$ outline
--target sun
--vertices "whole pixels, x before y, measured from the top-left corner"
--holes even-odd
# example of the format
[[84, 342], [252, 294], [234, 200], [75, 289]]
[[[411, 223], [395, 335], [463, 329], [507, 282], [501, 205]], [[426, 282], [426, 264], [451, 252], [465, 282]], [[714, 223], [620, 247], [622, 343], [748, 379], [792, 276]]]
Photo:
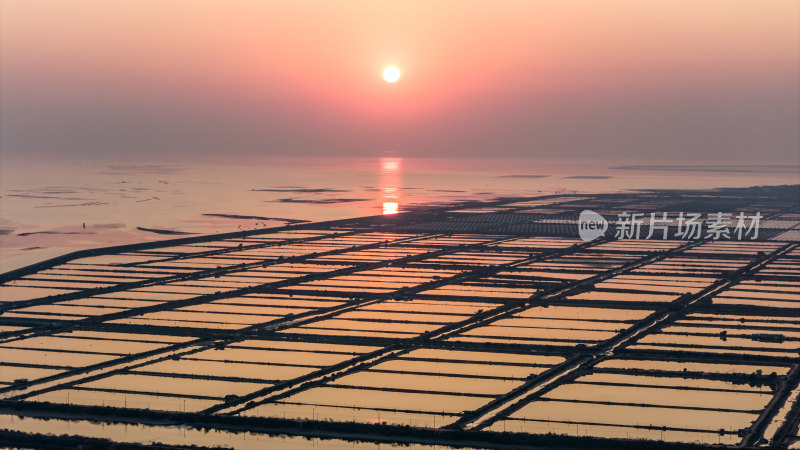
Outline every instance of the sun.
[[383, 71], [383, 78], [386, 82], [390, 83], [394, 83], [398, 81], [400, 77], [400, 70], [395, 66], [387, 66]]

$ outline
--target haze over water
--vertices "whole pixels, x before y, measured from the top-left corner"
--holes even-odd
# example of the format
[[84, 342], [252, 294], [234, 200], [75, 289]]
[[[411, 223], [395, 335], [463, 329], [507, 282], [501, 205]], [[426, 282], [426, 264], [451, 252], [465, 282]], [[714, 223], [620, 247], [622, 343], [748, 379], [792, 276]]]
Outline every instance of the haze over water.
[[[616, 0], [603, 2], [581, 0], [393, 2], [235, 1], [164, 1], [108, 2], [100, 0], [5, 0], [0, 14], [2, 147], [3, 156], [22, 155], [67, 159], [84, 155], [111, 159], [171, 156], [177, 158], [262, 156], [382, 156], [386, 148], [408, 157], [505, 157], [634, 159], [634, 165], [663, 160], [732, 164], [756, 160], [797, 164], [799, 110], [797, 106], [800, 4], [793, 0], [749, 1]], [[388, 66], [396, 66], [402, 75], [396, 83], [386, 83], [380, 74]]]

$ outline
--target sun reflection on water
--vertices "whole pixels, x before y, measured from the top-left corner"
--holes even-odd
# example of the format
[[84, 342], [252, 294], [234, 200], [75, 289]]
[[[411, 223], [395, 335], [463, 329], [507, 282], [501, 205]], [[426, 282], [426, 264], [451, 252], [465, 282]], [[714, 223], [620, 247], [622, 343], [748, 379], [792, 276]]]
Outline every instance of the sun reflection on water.
[[383, 172], [392, 172], [399, 171], [401, 166], [401, 158], [381, 158], [381, 167]]
[[401, 181], [400, 174], [402, 166], [402, 158], [381, 158], [380, 163], [380, 188], [382, 195], [382, 214], [386, 215], [397, 214], [400, 210], [400, 203]]
[[383, 206], [382, 213], [385, 215], [393, 214], [397, 214], [399, 209], [399, 204], [396, 202], [383, 202]]

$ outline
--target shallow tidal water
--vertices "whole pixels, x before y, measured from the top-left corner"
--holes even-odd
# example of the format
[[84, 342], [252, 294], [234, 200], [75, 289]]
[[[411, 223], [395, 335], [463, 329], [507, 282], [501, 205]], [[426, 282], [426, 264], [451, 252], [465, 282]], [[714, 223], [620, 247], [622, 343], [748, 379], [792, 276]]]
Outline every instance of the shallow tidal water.
[[310, 157], [298, 158], [250, 158], [233, 161], [224, 159], [138, 161], [133, 159], [48, 161], [5, 158], [0, 166], [0, 273], [74, 250], [177, 237], [283, 225], [292, 221], [316, 221], [394, 213], [418, 206], [468, 200], [489, 200], [502, 196], [533, 196], [557, 193], [606, 192], [645, 189], [688, 189], [798, 183], [798, 172], [751, 169], [721, 170], [711, 166], [687, 171], [669, 167], [661, 170], [621, 169], [630, 161], [484, 158], [440, 159], [385, 157], [365, 158]]

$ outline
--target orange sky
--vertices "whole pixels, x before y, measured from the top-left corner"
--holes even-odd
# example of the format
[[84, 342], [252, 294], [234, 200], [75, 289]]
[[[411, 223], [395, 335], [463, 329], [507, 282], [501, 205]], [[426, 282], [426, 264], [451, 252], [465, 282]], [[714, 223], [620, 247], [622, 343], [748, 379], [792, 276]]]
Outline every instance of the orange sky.
[[[100, 154], [212, 153], [218, 151], [271, 154], [379, 154], [388, 150], [407, 155], [480, 155], [490, 150], [500, 155], [559, 156], [604, 155], [647, 159], [673, 155], [677, 158], [701, 154], [712, 160], [723, 154], [746, 161], [755, 149], [777, 160], [796, 160], [797, 150], [800, 2], [789, 0], [468, 1], [209, 1], [189, 0], [114, 2], [103, 0], [2, 0], [0, 30], [2, 90], [0, 151], [5, 153]], [[396, 64], [404, 74], [399, 83], [387, 84], [380, 77], [383, 67]]]

